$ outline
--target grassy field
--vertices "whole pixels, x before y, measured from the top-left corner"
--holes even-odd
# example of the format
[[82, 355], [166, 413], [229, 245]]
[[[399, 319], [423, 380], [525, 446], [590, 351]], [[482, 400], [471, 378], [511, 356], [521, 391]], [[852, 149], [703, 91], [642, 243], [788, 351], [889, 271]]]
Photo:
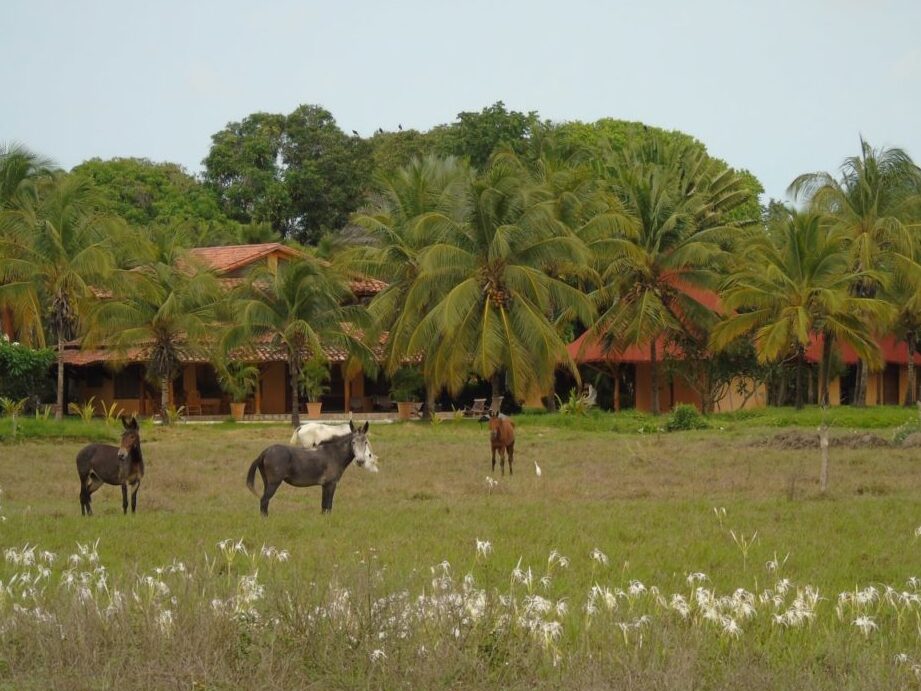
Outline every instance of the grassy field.
[[[764, 688], [890, 688], [917, 684], [913, 665], [921, 662], [921, 592], [908, 579], [921, 575], [921, 544], [914, 534], [921, 522], [921, 449], [880, 446], [913, 411], [889, 410], [836, 412], [832, 434], [850, 441], [831, 449], [831, 492], [818, 495], [819, 450], [808, 446], [822, 412], [773, 411], [759, 416], [713, 416], [708, 430], [660, 435], [646, 416], [520, 416], [514, 477], [490, 473], [487, 430], [472, 420], [372, 426], [372, 440], [382, 468], [376, 475], [350, 467], [339, 486], [332, 515], [320, 515], [320, 490], [281, 487], [265, 520], [244, 484], [245, 470], [263, 447], [291, 436], [286, 425], [189, 425], [142, 428], [146, 471], [136, 516], [123, 516], [118, 488], [105, 487], [94, 496], [95, 517], [81, 518], [74, 458], [85, 439], [117, 434], [100, 423], [79, 433], [47, 423], [29, 439], [0, 445], [1, 547], [6, 550], [1, 579], [0, 683], [12, 688], [287, 688], [559, 687]], [[801, 427], [787, 430], [778, 420], [791, 419]], [[57, 555], [53, 563], [41, 560], [42, 549]]]

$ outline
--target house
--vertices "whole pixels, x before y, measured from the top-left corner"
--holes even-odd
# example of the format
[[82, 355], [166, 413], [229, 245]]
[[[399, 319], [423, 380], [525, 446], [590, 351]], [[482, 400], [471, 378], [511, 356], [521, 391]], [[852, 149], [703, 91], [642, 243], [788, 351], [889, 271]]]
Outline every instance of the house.
[[[625, 391], [632, 394], [635, 410], [652, 411], [652, 343], [632, 344], [620, 349], [605, 348], [599, 340], [586, 331], [566, 347], [570, 356], [579, 366], [599, 369], [615, 378], [613, 408], [629, 407], [623, 399]], [[655, 340], [660, 411], [667, 411], [681, 403], [692, 404], [703, 410], [704, 405], [700, 391], [702, 386], [695, 387], [694, 377], [700, 376], [692, 362], [686, 359], [677, 346], [662, 336]], [[714, 411], [721, 412], [765, 406], [767, 401], [765, 386], [738, 378], [730, 383], [714, 403]], [[686, 284], [677, 279], [672, 283], [703, 306], [715, 312], [722, 310], [719, 298], [715, 293]], [[662, 364], [666, 360], [688, 363], [686, 368], [679, 368], [677, 376], [669, 373]]]
[[[69, 344], [64, 356], [72, 399], [87, 401], [93, 396], [105, 405], [112, 405], [144, 415], [152, 414], [160, 408], [160, 393], [158, 385], [147, 380], [145, 369], [146, 354], [141, 346], [121, 355], [105, 349], [81, 350], [77, 341]], [[228, 288], [239, 283], [249, 270], [260, 265], [273, 270], [282, 262], [294, 260], [303, 255], [298, 250], [278, 243], [198, 248], [192, 250], [190, 255], [215, 272]], [[184, 405], [201, 414], [223, 415], [229, 413], [229, 400], [219, 386], [216, 373], [206, 353], [198, 353], [188, 350], [182, 356], [182, 373], [171, 385], [169, 400], [177, 406]], [[247, 413], [283, 415], [291, 411], [291, 397], [286, 354], [266, 341], [247, 347], [246, 360], [260, 369], [260, 384], [247, 404]], [[368, 377], [359, 369], [347, 370], [347, 353], [326, 347], [325, 355], [330, 364], [329, 394], [323, 397], [324, 411], [370, 411], [372, 396], [385, 393], [381, 383]], [[365, 301], [385, 287], [382, 282], [367, 278], [352, 280], [350, 288], [358, 301]]]
[[[882, 369], [870, 372], [867, 381], [867, 391], [866, 404], [871, 405], [898, 405], [905, 402], [908, 389], [908, 351], [907, 344], [888, 334], [878, 340], [884, 362]], [[859, 359], [852, 347], [841, 342], [836, 349], [838, 360], [841, 366], [838, 374], [829, 378], [829, 405], [845, 405], [853, 402], [856, 383], [856, 366]], [[806, 350], [805, 358], [808, 362], [817, 363], [821, 362], [824, 339], [818, 335]], [[914, 400], [919, 400], [921, 377], [916, 376]], [[913, 360], [915, 367], [921, 367], [921, 354], [915, 352]]]
[[[568, 353], [580, 367], [599, 369], [608, 374], [618, 377], [618, 383], [614, 388], [614, 408], [630, 407], [625, 401], [625, 390], [631, 392], [633, 397], [633, 407], [637, 410], [648, 412], [652, 411], [652, 371], [651, 344], [631, 345], [619, 351], [607, 349], [587, 331], [567, 346]], [[686, 373], [670, 374], [663, 365], [664, 360], [683, 361], [683, 355], [661, 336], [656, 342], [656, 354], [659, 382], [659, 411], [667, 411], [679, 404], [693, 404], [702, 410], [703, 402], [700, 392], [689, 383], [689, 378], [695, 376], [693, 366], [689, 363]], [[720, 398], [714, 402], [714, 411], [722, 412], [766, 406], [766, 391], [762, 383], [754, 386], [739, 379], [730, 383]], [[745, 388], [746, 393], [740, 393]]]

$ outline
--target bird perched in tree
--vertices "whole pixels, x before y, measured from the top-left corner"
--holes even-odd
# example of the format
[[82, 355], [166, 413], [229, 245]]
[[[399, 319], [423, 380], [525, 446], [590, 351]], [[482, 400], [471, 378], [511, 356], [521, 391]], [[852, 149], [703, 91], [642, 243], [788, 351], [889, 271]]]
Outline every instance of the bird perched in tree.
[[378, 128], [377, 131], [378, 134], [383, 134], [384, 132], [382, 128]]
[[351, 132], [352, 130], [353, 135], [358, 136], [360, 136], [358, 132], [356, 130], [352, 129]]
[[535, 472], [536, 475], [539, 479], [542, 475], [542, 471], [540, 467], [535, 460], [534, 462]]
[[403, 131], [403, 129], [402, 124], [398, 124], [398, 129], [399, 131]]

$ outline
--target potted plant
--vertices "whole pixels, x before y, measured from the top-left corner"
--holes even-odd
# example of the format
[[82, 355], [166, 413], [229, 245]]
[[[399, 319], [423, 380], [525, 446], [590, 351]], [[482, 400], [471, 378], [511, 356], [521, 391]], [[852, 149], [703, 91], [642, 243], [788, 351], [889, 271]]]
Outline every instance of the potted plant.
[[403, 366], [395, 372], [391, 380], [391, 396], [397, 403], [399, 420], [409, 420], [416, 403], [419, 399], [418, 392], [424, 385], [424, 378], [417, 367]]
[[225, 366], [218, 366], [218, 378], [220, 386], [231, 397], [231, 414], [234, 420], [239, 421], [244, 418], [246, 400], [256, 389], [259, 383], [259, 370], [256, 366], [238, 362], [231, 362]]
[[329, 391], [329, 387], [325, 384], [331, 379], [328, 364], [324, 359], [314, 358], [305, 363], [301, 370], [298, 381], [300, 389], [307, 399], [308, 417], [315, 418], [320, 418], [322, 403], [321, 396]]

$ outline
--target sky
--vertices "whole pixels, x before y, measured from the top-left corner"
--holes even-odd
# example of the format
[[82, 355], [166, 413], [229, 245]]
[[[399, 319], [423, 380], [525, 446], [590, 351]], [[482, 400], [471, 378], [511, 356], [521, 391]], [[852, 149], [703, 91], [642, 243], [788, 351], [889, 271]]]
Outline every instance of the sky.
[[300, 104], [319, 104], [332, 112], [342, 130], [369, 136], [379, 127], [428, 129], [502, 100], [510, 110], [537, 111], [545, 120], [590, 122], [608, 116], [690, 133], [733, 167], [750, 169], [763, 183], [767, 197], [786, 199], [786, 187], [798, 174], [823, 170], [835, 173], [846, 156], [858, 155], [861, 135], [875, 147], [899, 146], [921, 162], [921, 3], [916, 0], [657, 0], [406, 1], [180, 0], [134, 1], [0, 0], [0, 84], [0, 143], [20, 143], [68, 169], [89, 158], [138, 157], [179, 163], [198, 174], [214, 133], [254, 112], [290, 113]]

